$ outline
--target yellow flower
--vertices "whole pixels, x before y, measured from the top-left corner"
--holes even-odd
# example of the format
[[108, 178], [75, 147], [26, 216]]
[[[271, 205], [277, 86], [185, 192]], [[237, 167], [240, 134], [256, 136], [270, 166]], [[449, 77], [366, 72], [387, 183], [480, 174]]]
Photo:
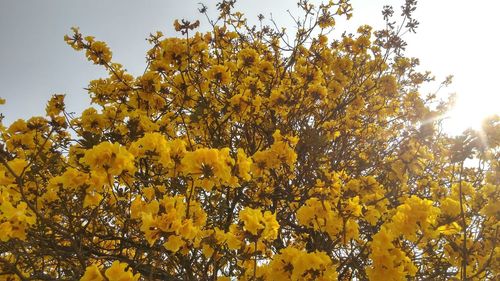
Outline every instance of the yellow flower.
[[14, 238], [12, 231], [12, 224], [8, 221], [7, 221], [0, 224], [0, 229], [2, 229], [2, 231], [0, 233], [0, 241], [4, 242], [9, 241], [13, 236]]
[[261, 240], [273, 240], [277, 238], [279, 228], [279, 224], [276, 220], [276, 216], [270, 212], [266, 210], [263, 214], [260, 209], [254, 209], [247, 207], [240, 211], [239, 215], [239, 219], [243, 222], [243, 228], [247, 231], [254, 235], [259, 235]]
[[29, 164], [26, 160], [18, 158], [17, 158], [13, 160], [12, 160], [7, 163], [7, 166], [14, 172], [16, 176], [21, 176], [21, 172], [22, 173], [27, 170]]
[[223, 184], [230, 185], [232, 177], [231, 174], [232, 165], [234, 165], [234, 160], [229, 155], [229, 149], [225, 148], [221, 150], [204, 148], [202, 148], [191, 152], [187, 152], [181, 162], [185, 173], [191, 175], [196, 179], [200, 179], [201, 185], [207, 189], [211, 189], [215, 185]]
[[129, 266], [128, 265], [127, 263], [122, 263], [118, 261], [114, 261], [111, 266], [112, 267], [108, 268], [105, 272], [105, 275], [108, 279], [110, 281], [135, 281], [139, 280], [140, 276], [140, 274], [139, 273], [134, 275], [130, 268], [127, 270], [125, 269]]
[[101, 201], [103, 197], [103, 196], [95, 191], [90, 191], [92, 192], [87, 192], [85, 196], [84, 201], [83, 207], [85, 208], [89, 206], [98, 206]]
[[313, 84], [308, 87], [307, 91], [313, 100], [319, 100], [325, 98], [327, 94], [327, 88], [319, 84]]
[[324, 252], [317, 251], [309, 253], [290, 246], [289, 247], [282, 249], [279, 254], [275, 255], [269, 265], [265, 273], [267, 280], [291, 280], [295, 281], [304, 280], [325, 280], [332, 281], [337, 280], [337, 276], [336, 267], [328, 255]]
[[158, 224], [157, 217], [150, 213], [145, 212], [141, 212], [141, 219], [142, 223], [140, 229], [145, 235], [145, 237], [149, 244], [152, 245], [159, 238], [160, 234], [160, 230], [158, 226]]
[[441, 226], [436, 230], [440, 231], [438, 232], [444, 235], [451, 235], [459, 233], [461, 231], [461, 227], [456, 222], [452, 222], [452, 223]]
[[185, 245], [185, 243], [182, 239], [181, 237], [175, 235], [171, 235], [168, 239], [166, 243], [163, 244], [166, 249], [171, 251], [175, 253], [176, 252], [183, 246]]
[[345, 232], [344, 243], [346, 243], [352, 239], [356, 239], [355, 240], [359, 238], [359, 226], [357, 222], [352, 219], [348, 219], [345, 226]]
[[277, 238], [278, 232], [280, 226], [276, 219], [276, 215], [271, 213], [270, 211], [265, 211], [263, 215], [262, 221], [265, 227], [263, 232], [261, 236], [263, 240], [273, 240]]
[[265, 226], [261, 223], [262, 221], [262, 214], [260, 210], [258, 209], [254, 209], [247, 207], [242, 210], [241, 210], [239, 214], [239, 218], [244, 224], [244, 229], [254, 235], [257, 235], [259, 230], [264, 229]]
[[211, 258], [213, 255], [215, 251], [210, 245], [204, 244], [203, 244], [202, 248], [202, 252], [205, 257], [207, 258]]
[[80, 280], [81, 281], [103, 281], [104, 279], [101, 273], [99, 267], [98, 269], [97, 265], [93, 264], [93, 265], [87, 267], [84, 274]]
[[142, 138], [131, 144], [129, 150], [134, 156], [138, 158], [142, 158], [151, 157], [165, 168], [169, 168], [173, 167], [173, 162], [170, 156], [170, 144], [162, 134], [158, 133], [146, 133]]
[[142, 76], [138, 79], [141, 87], [144, 92], [148, 93], [152, 93], [157, 92], [160, 90], [161, 86], [161, 78], [157, 73], [152, 71], [148, 71]]
[[85, 173], [74, 168], [68, 168], [61, 176], [61, 180], [64, 187], [68, 189], [73, 189], [73, 190], [87, 183], [89, 179], [89, 175]]
[[112, 54], [105, 42], [99, 41], [94, 41], [89, 37], [87, 38], [86, 38], [90, 45], [86, 52], [86, 55], [88, 59], [94, 62], [94, 64], [102, 64], [100, 65], [108, 64], [111, 62]]
[[241, 148], [237, 150], [237, 160], [238, 172], [238, 176], [244, 180], [248, 181], [251, 179], [250, 172], [252, 163], [252, 159], [248, 157], [245, 153], [243, 149], [241, 149]]
[[441, 209], [442, 213], [451, 217], [455, 217], [459, 215], [460, 213], [460, 203], [456, 200], [453, 199], [449, 197], [445, 197], [441, 202]]
[[297, 159], [297, 155], [293, 148], [298, 142], [298, 137], [286, 136], [287, 137], [282, 136], [280, 130], [276, 130], [273, 134], [274, 142], [268, 150], [258, 151], [252, 156], [253, 164], [251, 167], [252, 173], [256, 176], [262, 176], [268, 174], [268, 169], [278, 169], [285, 167], [293, 168]]
[[258, 54], [254, 49], [250, 48], [246, 48], [238, 52], [238, 67], [250, 67], [257, 63], [258, 61]]
[[437, 216], [440, 212], [440, 210], [432, 205], [432, 201], [425, 199], [421, 199], [414, 195], [405, 200], [403, 204], [397, 207], [397, 212], [392, 218], [392, 223], [387, 224], [396, 235], [403, 235], [408, 239], [412, 241], [416, 239], [417, 228], [427, 235], [432, 235], [434, 232], [433, 225], [435, 224]]
[[184, 156], [186, 153], [186, 144], [183, 140], [179, 139], [175, 139], [169, 142], [169, 143], [171, 159], [175, 162], [176, 165], [180, 165], [181, 160]]
[[231, 75], [230, 71], [226, 66], [220, 65], [214, 65], [207, 71], [206, 75], [207, 79], [211, 80], [218, 84], [222, 85], [226, 85], [230, 83], [231, 79]]
[[335, 237], [341, 232], [343, 223], [342, 224], [342, 219], [337, 212], [334, 212], [331, 205], [328, 201], [322, 201], [319, 199], [314, 197], [307, 200], [304, 205], [299, 208], [296, 213], [299, 224], [310, 228], [328, 233], [332, 238]]
[[108, 125], [108, 123], [103, 114], [99, 114], [97, 110], [95, 108], [91, 107], [83, 111], [81, 116], [78, 122], [74, 121], [72, 122], [79, 124], [82, 128], [83, 130], [91, 132], [97, 132], [101, 130]]
[[35, 223], [36, 219], [27, 208], [27, 204], [25, 202], [21, 202], [15, 207], [8, 201], [3, 201], [0, 205], [0, 212], [2, 212], [2, 216], [9, 220], [14, 219], [21, 222], [25, 222], [31, 225]]
[[354, 196], [356, 197], [351, 198], [347, 201], [347, 205], [345, 208], [345, 210], [354, 216], [358, 217], [359, 216], [361, 215], [362, 211], [362, 207], [360, 204], [359, 196]]
[[57, 95], [53, 95], [51, 99], [49, 101], [46, 107], [46, 114], [51, 117], [53, 117], [60, 114], [64, 108], [65, 107], [64, 103], [64, 99], [65, 95], [61, 95], [59, 94]]
[[226, 239], [226, 243], [229, 249], [231, 250], [235, 250], [240, 249], [243, 242], [242, 241], [238, 236], [233, 233], [234, 230], [234, 228], [232, 232], [230, 228], [230, 231], [225, 235]]
[[[382, 227], [378, 233], [373, 236], [373, 240], [370, 245], [371, 251], [370, 257], [373, 262], [371, 266], [367, 270], [367, 274], [370, 280], [404, 280], [403, 276], [406, 276], [405, 264], [399, 265], [399, 262], [404, 261], [405, 256], [403, 252], [395, 247], [392, 242], [394, 239], [394, 235], [386, 227]], [[398, 258], [399, 255], [401, 259]]]
[[118, 143], [113, 144], [108, 142], [104, 142], [100, 144], [95, 146], [91, 149], [85, 152], [84, 157], [80, 161], [83, 163], [88, 165], [92, 170], [101, 171], [105, 171], [112, 175], [120, 175], [123, 171], [127, 171], [131, 173], [135, 172], [134, 160], [134, 156]]
[[11, 124], [8, 129], [8, 133], [12, 135], [16, 133], [20, 133], [25, 132], [29, 129], [28, 128], [25, 120], [21, 119], [18, 119]]

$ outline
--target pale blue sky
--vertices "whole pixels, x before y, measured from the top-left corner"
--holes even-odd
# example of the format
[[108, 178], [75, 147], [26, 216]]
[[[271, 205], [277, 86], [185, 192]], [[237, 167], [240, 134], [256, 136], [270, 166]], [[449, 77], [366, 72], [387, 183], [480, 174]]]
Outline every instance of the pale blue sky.
[[[145, 65], [144, 58], [148, 45], [145, 40], [149, 33], [159, 30], [170, 36], [174, 35], [172, 23], [175, 18], [200, 19], [197, 2], [204, 2], [213, 12], [215, 1], [191, 0], [180, 1], [160, 0], [131, 1], [127, 0], [87, 0], [83, 1], [55, 0], [0, 0], [0, 97], [7, 98], [7, 104], [0, 107], [0, 111], [6, 116], [3, 124], [8, 124], [17, 119], [43, 114], [46, 102], [53, 93], [65, 93], [68, 110], [78, 112], [87, 107], [89, 100], [84, 90], [90, 80], [104, 76], [105, 72], [85, 60], [83, 53], [73, 51], [62, 39], [72, 26], [79, 26], [82, 32], [107, 42], [113, 52], [114, 61], [120, 62], [133, 74], [141, 74]], [[456, 92], [462, 96], [465, 103], [483, 111], [492, 110], [494, 103], [498, 101], [499, 92], [496, 83], [500, 62], [496, 45], [500, 21], [497, 12], [500, 8], [499, 1], [489, 0], [466, 1], [462, 0], [419, 0], [416, 16], [421, 23], [416, 35], [411, 34], [406, 38], [409, 44], [408, 54], [421, 58], [422, 69], [432, 70], [440, 80], [450, 73], [456, 76], [454, 85], [444, 93]], [[262, 12], [267, 17], [271, 12], [280, 25], [291, 24], [286, 9], [293, 11], [297, 8], [294, 0], [239, 0], [238, 7], [251, 18]], [[354, 18], [346, 24], [348, 29], [353, 30], [362, 23], [377, 25], [382, 23], [381, 9], [384, 4], [393, 4], [398, 12], [404, 0], [353, 0]], [[489, 99], [489, 101], [475, 104], [478, 100]], [[338, 29], [344, 29], [345, 25], [340, 25]]]

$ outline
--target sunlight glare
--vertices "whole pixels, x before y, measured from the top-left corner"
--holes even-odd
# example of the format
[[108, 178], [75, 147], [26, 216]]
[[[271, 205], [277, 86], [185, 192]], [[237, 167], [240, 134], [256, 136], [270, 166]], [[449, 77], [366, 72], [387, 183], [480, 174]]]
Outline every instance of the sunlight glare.
[[482, 93], [463, 95], [458, 94], [455, 104], [445, 117], [443, 125], [448, 134], [453, 135], [457, 135], [462, 133], [468, 129], [472, 129], [476, 131], [480, 131], [484, 119], [491, 115], [500, 114], [500, 96], [495, 94], [489, 94], [483, 91]]

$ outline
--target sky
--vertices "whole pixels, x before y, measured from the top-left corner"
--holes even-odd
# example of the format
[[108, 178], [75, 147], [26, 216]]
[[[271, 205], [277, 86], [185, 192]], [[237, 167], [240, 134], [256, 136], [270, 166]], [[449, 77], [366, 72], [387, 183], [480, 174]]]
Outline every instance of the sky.
[[[83, 34], [92, 35], [108, 44], [113, 52], [113, 60], [122, 64], [134, 75], [142, 73], [145, 67], [145, 53], [150, 48], [145, 39], [149, 33], [159, 30], [168, 36], [176, 36], [171, 22], [183, 18], [190, 20], [201, 19], [203, 29], [207, 23], [197, 11], [200, 2], [205, 3], [213, 13], [216, 0], [149, 0], [141, 1], [119, 0], [80, 0], [76, 1], [60, 0], [0, 0], [0, 96], [8, 101], [0, 109], [5, 116], [4, 124], [9, 124], [19, 118], [28, 118], [35, 115], [43, 115], [46, 102], [54, 94], [66, 94], [66, 106], [69, 111], [80, 112], [89, 105], [90, 100], [84, 89], [90, 80], [107, 76], [102, 68], [86, 61], [83, 52], [76, 52], [63, 42], [63, 36], [70, 33], [70, 27], [78, 26]], [[497, 13], [500, 7], [500, 1], [488, 0], [419, 0], [415, 16], [420, 23], [417, 34], [408, 34], [404, 39], [408, 42], [407, 55], [420, 58], [421, 70], [431, 70], [439, 82], [450, 74], [455, 76], [453, 86], [442, 90], [441, 94], [457, 93], [461, 102], [457, 106], [450, 131], [461, 130], [460, 126], [487, 112], [499, 112], [500, 94], [497, 84], [500, 61], [496, 44], [500, 18]], [[279, 25], [291, 27], [291, 20], [286, 10], [297, 11], [295, 0], [239, 0], [236, 6], [252, 20], [260, 13], [267, 17], [271, 14]], [[352, 0], [355, 16], [346, 23], [339, 23], [337, 30], [347, 29], [353, 31], [361, 24], [369, 24], [376, 27], [383, 23], [381, 13], [383, 5], [393, 5], [397, 13], [404, 0]], [[422, 91], [433, 91], [431, 87]]]

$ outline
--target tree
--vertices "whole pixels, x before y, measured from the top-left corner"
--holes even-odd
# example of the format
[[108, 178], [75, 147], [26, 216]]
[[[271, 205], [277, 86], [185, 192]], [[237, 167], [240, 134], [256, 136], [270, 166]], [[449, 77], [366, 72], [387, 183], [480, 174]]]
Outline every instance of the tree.
[[179, 38], [165, 38], [160, 32], [150, 35], [146, 72], [137, 78], [127, 73], [121, 65], [112, 61], [112, 54], [105, 43], [81, 34], [77, 28], [64, 40], [110, 73], [106, 78], [91, 81], [88, 88], [93, 105], [77, 116], [65, 111], [64, 95], [54, 95], [47, 104], [45, 117], [34, 117], [1, 127], [0, 154], [0, 280], [380, 280], [482, 280], [499, 278], [498, 228], [500, 171], [499, 158], [499, 117], [488, 119], [481, 135], [470, 131], [455, 139], [442, 133], [439, 118], [449, 106], [432, 95], [425, 97], [419, 93], [420, 85], [433, 79], [430, 73], [417, 72], [418, 59], [405, 57], [402, 34], [415, 29], [418, 23], [412, 16], [416, 1], [406, 1], [398, 24], [391, 6], [384, 7], [385, 29], [376, 31], [362, 25], [355, 34], [344, 34], [334, 41], [326, 36], [339, 17], [352, 15], [348, 0], [333, 1], [316, 7], [305, 1], [298, 2], [304, 14], [296, 20], [297, 30], [293, 36], [280, 28], [267, 26], [260, 15], [261, 28], [248, 25], [242, 13], [233, 11], [234, 0], [217, 3], [219, 18], [209, 21], [213, 30], [205, 33], [195, 32], [199, 22], [175, 21], [174, 28], [181, 33]]

